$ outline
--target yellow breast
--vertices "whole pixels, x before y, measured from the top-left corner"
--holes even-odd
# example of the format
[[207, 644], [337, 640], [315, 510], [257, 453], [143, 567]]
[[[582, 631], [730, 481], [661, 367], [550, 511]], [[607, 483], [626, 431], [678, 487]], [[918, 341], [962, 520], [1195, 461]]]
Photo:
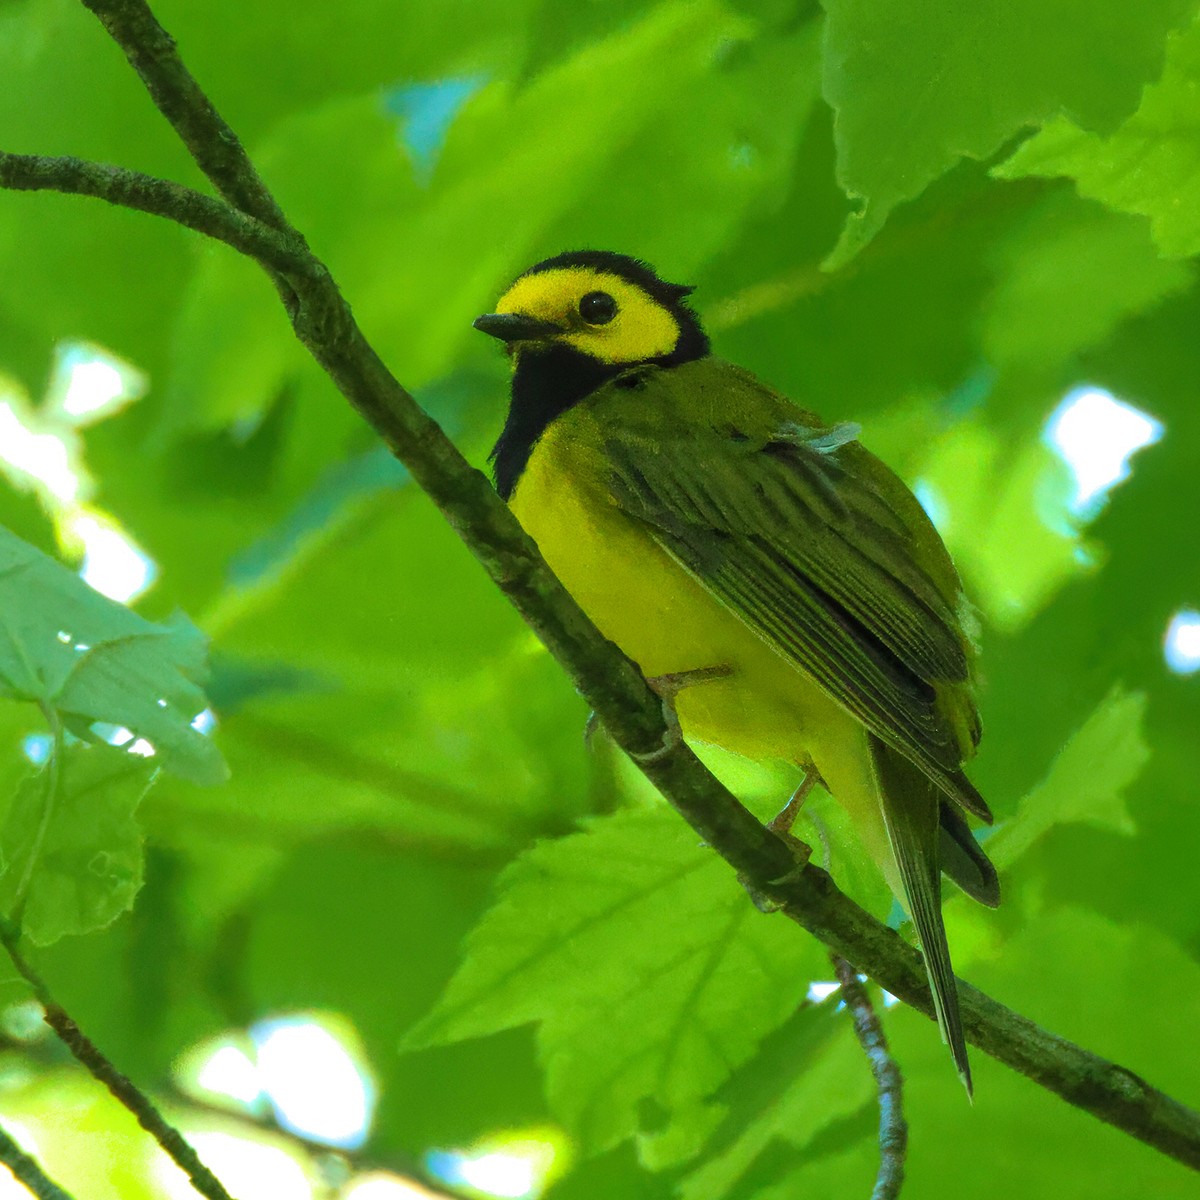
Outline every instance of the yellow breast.
[[753, 758], [801, 759], [833, 724], [841, 735], [851, 719], [819, 689], [716, 599], [653, 540], [646, 528], [621, 512], [609, 497], [604, 481], [603, 458], [582, 434], [584, 423], [572, 411], [555, 422], [537, 444], [511, 500], [511, 507], [560, 579], [601, 630], [651, 677], [723, 665], [732, 669], [730, 678], [700, 684], [679, 694], [677, 709], [685, 734]]

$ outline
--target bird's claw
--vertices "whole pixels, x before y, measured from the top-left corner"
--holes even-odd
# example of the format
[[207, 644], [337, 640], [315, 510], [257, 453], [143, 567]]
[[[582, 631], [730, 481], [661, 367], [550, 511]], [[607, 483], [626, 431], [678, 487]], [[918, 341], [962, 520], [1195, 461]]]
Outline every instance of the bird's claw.
[[812, 848], [788, 832], [776, 831], [776, 835], [787, 847], [792, 857], [792, 865], [781, 875], [767, 881], [763, 886], [743, 875], [739, 875], [739, 881], [747, 892], [751, 900], [759, 911], [769, 914], [781, 910], [785, 905], [784, 901], [778, 899], [766, 890], [779, 888], [794, 880], [805, 870], [812, 856]]
[[787, 803], [768, 824], [768, 828], [777, 834], [790, 836], [790, 831], [809, 793], [817, 783], [829, 790], [811, 760], [804, 760], [800, 764], [804, 772], [804, 778], [792, 794]]
[[660, 697], [673, 699], [686, 688], [726, 678], [733, 674], [733, 667], [723, 664], [659, 675], [646, 678], [648, 684]]
[[636, 762], [644, 766], [656, 763], [664, 759], [683, 742], [682, 731], [672, 697], [663, 695], [662, 700], [662, 711], [666, 729], [661, 745], [654, 750], [640, 753], [629, 750], [630, 757]]
[[583, 739], [585, 748], [592, 749], [595, 737], [602, 727], [600, 719], [597, 713], [593, 710], [588, 714], [583, 731]]
[[647, 677], [647, 684], [662, 699], [662, 708], [666, 732], [661, 745], [652, 751], [640, 753], [630, 752], [630, 757], [643, 766], [661, 761], [683, 742], [683, 734], [675, 707], [675, 699], [679, 693], [689, 687], [725, 678], [733, 674], [733, 667], [726, 665], [713, 666]]

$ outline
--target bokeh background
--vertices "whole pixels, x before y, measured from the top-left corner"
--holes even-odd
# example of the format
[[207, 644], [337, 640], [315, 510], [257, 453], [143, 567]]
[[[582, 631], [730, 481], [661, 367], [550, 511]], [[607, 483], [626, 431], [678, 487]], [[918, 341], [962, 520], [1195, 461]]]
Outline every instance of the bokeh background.
[[[208, 639], [212, 670], [188, 720], [231, 772], [222, 785], [211, 754], [112, 719], [71, 736], [60, 859], [38, 866], [39, 965], [68, 1009], [117, 1064], [160, 1099], [240, 1200], [399, 1200], [426, 1195], [713, 1200], [866, 1195], [877, 1155], [871, 1082], [815, 942], [749, 906], [734, 879], [603, 743], [583, 746], [584, 705], [449, 530], [295, 342], [269, 283], [250, 262], [163, 221], [73, 197], [0, 193], [0, 524], [153, 622], [183, 611]], [[973, 776], [999, 817], [987, 846], [1002, 868], [1004, 907], [984, 913], [946, 892], [958, 972], [1031, 1017], [1198, 1104], [1200, 846], [1200, 308], [1193, 257], [1200, 249], [1200, 33], [1193, 0], [1000, 3], [939, 0], [576, 0], [343, 0], [338, 4], [161, 0], [155, 10], [295, 223], [328, 263], [383, 358], [480, 466], [504, 417], [505, 362], [469, 324], [525, 265], [567, 248], [600, 247], [641, 256], [694, 293], [716, 348], [830, 420], [860, 420], [863, 441], [909, 480], [953, 551], [982, 623], [984, 740]], [[931, 1023], [874, 993], [908, 1085], [911, 1195], [1159, 1197], [1200, 1195], [1193, 1175], [977, 1054], [977, 1102], [968, 1107]], [[0, 1], [0, 146], [11, 152], [75, 154], [204, 185], [113, 44], [73, 0]], [[0, 1120], [81, 1198], [189, 1195], [144, 1133], [55, 1048], [8, 965], [0, 965]], [[53, 725], [35, 703], [0, 702], [0, 845], [18, 848], [54, 750]], [[882, 917], [897, 916], [836, 808], [814, 799], [836, 879]], [[708, 757], [762, 813], [788, 792], [789, 769]], [[4, 584], [0, 626], [56, 611], [72, 582]], [[91, 822], [96, 763], [118, 780], [120, 820]], [[0, 1197], [25, 1194], [0, 1168]]]

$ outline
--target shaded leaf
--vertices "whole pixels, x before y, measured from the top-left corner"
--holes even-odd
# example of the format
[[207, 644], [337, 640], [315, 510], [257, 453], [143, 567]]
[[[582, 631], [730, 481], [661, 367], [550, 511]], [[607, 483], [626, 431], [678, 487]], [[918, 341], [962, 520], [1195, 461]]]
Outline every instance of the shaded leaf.
[[[44, 192], [27, 198], [7, 194], [0, 210], [0, 341], [9, 350], [27, 385], [41, 384], [45, 362], [56, 340], [84, 335], [156, 371], [165, 361], [163, 335], [200, 239], [170, 222], [153, 219], [93, 200]], [[58, 0], [25, 0], [0, 15], [0, 141], [10, 153], [69, 154], [105, 162], [126, 162], [148, 172], [195, 186], [203, 178], [167, 124], [150, 119], [145, 92], [137, 78], [120, 61], [86, 9]], [[129, 264], [147, 264], [132, 282]]]
[[833, 1123], [847, 1118], [871, 1099], [874, 1088], [867, 1062], [851, 1028], [849, 1015], [835, 997], [824, 1004], [805, 1006], [764, 1043], [758, 1055], [720, 1090], [719, 1100], [729, 1108], [725, 1118], [705, 1148], [705, 1159], [683, 1179], [679, 1190], [680, 1200], [715, 1200], [735, 1192], [769, 1149], [788, 1146], [790, 1157]]
[[1051, 120], [992, 173], [1000, 179], [1015, 179], [1028, 176], [1072, 177], [1080, 194], [1099, 201], [1116, 210], [1148, 216], [1155, 241], [1165, 256], [1184, 257], [1200, 252], [1200, 27], [1200, 23], [1169, 39], [1167, 64], [1160, 81], [1146, 88], [1139, 108], [1120, 128], [1108, 136], [1082, 128], [1066, 114]]
[[964, 157], [986, 159], [1022, 128], [1067, 111], [1087, 128], [1110, 131], [1135, 108], [1142, 84], [1156, 76], [1162, 65], [1164, 36], [1194, 10], [1191, 0], [1159, 0], [1133, 7], [1120, 0], [980, 0], [969, 5], [946, 0], [826, 0], [824, 95], [837, 114], [838, 182], [862, 207], [850, 216], [826, 267], [844, 264], [878, 232], [892, 208], [915, 195]]
[[995, 365], [1023, 368], [1040, 365], [1061, 366], [1086, 349], [1102, 341], [1123, 320], [1188, 287], [1194, 278], [1190, 269], [1181, 264], [1162, 260], [1142, 223], [1060, 195], [1034, 211], [997, 254], [997, 285], [986, 305], [981, 341], [983, 350]]
[[997, 829], [986, 841], [987, 854], [1000, 869], [1010, 866], [1019, 856], [1055, 825], [1081, 822], [1132, 836], [1135, 831], [1122, 794], [1137, 778], [1151, 755], [1141, 733], [1147, 698], [1140, 692], [1128, 693], [1116, 685], [1061, 750], [1044, 779], [1020, 803], [1015, 818]]
[[[129, 908], [141, 886], [143, 870], [142, 835], [134, 815], [156, 772], [154, 761], [105, 746], [75, 745], [64, 750], [55, 782], [51, 764], [28, 776], [19, 786], [0, 829], [0, 907], [8, 917], [19, 918], [23, 932], [37, 945], [47, 945], [68, 934], [85, 934], [104, 927]], [[29, 881], [23, 904], [16, 912], [13, 905], [25, 880]]]
[[441, 860], [381, 853], [377, 844], [359, 848], [318, 843], [295, 851], [246, 914], [248, 929], [243, 963], [229, 956], [228, 986], [240, 988], [255, 1012], [277, 1012], [316, 1007], [339, 1010], [350, 1016], [367, 1046], [381, 1087], [377, 1142], [414, 1156], [430, 1146], [463, 1144], [501, 1127], [548, 1121], [530, 1031], [516, 1031], [480, 1042], [400, 1056], [395, 1046], [403, 1031], [431, 1006], [454, 967], [458, 944], [485, 909], [494, 873], [447, 857]]
[[[1195, 1190], [1195, 1175], [1189, 1168], [1079, 1110], [984, 1055], [976, 1055], [977, 1090], [973, 1109], [944, 1084], [943, 1052], [922, 1017], [901, 1005], [889, 1014], [888, 1034], [905, 1072], [910, 1126], [909, 1185], [915, 1195], [942, 1194], [965, 1188], [982, 1200], [1003, 1200], [1015, 1196], [1085, 1195], [1096, 1200], [1127, 1200], [1132, 1180], [1142, 1196], [1183, 1197]], [[972, 981], [1039, 1024], [1115, 1062], [1186, 1102], [1196, 1100], [1198, 1077], [1194, 1057], [1181, 1051], [1179, 1039], [1200, 1020], [1200, 968], [1169, 938], [1143, 924], [1112, 921], [1084, 908], [1064, 907], [1027, 920], [1005, 946], [1003, 954], [975, 967]], [[861, 1149], [864, 1166], [878, 1150], [869, 1143]]]
[[[654, 120], [625, 145], [616, 148], [603, 185], [604, 203], [575, 203], [545, 232], [538, 243], [548, 249], [584, 245], [620, 248], [658, 265], [665, 276], [692, 284], [697, 268], [719, 251], [748, 218], [777, 207], [794, 176], [800, 141], [818, 97], [820, 21], [809, 21], [782, 35], [732, 38], [719, 49], [705, 75], [662, 102]], [[664, 183], [663, 162], [673, 164], [669, 183]], [[659, 219], [664, 208], [670, 208], [671, 221]]]

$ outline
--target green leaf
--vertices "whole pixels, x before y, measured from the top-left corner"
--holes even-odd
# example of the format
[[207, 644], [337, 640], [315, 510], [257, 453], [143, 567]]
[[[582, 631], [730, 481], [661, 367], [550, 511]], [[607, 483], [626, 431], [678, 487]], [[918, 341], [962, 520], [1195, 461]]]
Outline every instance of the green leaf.
[[1152, 0], [1136, 6], [1121, 0], [879, 0], [826, 0], [824, 95], [836, 114], [839, 183], [862, 207], [848, 218], [840, 240], [825, 266], [831, 269], [847, 262], [877, 233], [896, 204], [916, 197], [928, 184], [965, 157], [986, 159], [1022, 128], [1066, 111], [1087, 128], [1110, 131], [1136, 107], [1141, 86], [1161, 70], [1164, 37], [1195, 9], [1191, 0]]
[[1164, 255], [1183, 258], [1200, 252], [1200, 116], [1196, 95], [1200, 84], [1200, 23], [1173, 35], [1169, 41], [1167, 61], [1161, 80], [1145, 89], [1139, 109], [1110, 137], [1084, 129], [1066, 115], [1051, 120], [993, 172], [996, 177], [1009, 180], [1030, 176], [1073, 178], [1080, 195], [1100, 201], [1116, 210], [1149, 217], [1153, 236]]
[[805, 1006], [763, 1044], [762, 1051], [721, 1090], [718, 1097], [729, 1109], [725, 1119], [705, 1148], [705, 1159], [680, 1183], [679, 1200], [717, 1200], [731, 1193], [773, 1146], [787, 1145], [791, 1158], [833, 1123], [846, 1119], [871, 1100], [874, 1090], [868, 1064], [852, 1031], [850, 1016], [835, 998], [823, 1004]]
[[[810, 20], [784, 35], [754, 37], [728, 43], [697, 83], [663, 102], [655, 118], [628, 145], [616, 148], [604, 186], [604, 204], [575, 203], [541, 239], [545, 246], [590, 245], [619, 248], [638, 254], [678, 281], [694, 283], [697, 269], [725, 246], [749, 216], [777, 207], [795, 175], [798, 146], [818, 97], [820, 22]], [[661, 220], [663, 162], [671, 162], [670, 221]]]
[[498, 901], [469, 938], [463, 962], [436, 1008], [410, 1032], [404, 1043], [409, 1050], [475, 1037], [535, 1021], [551, 1106], [590, 1152], [599, 1152], [640, 1130], [639, 1107], [650, 1101], [670, 1114], [708, 1095], [799, 1002], [818, 960], [814, 944], [787, 922], [762, 915], [751, 905], [722, 862], [696, 844], [695, 835], [667, 809], [622, 812], [593, 822], [586, 831], [531, 849], [501, 876]]
[[1054, 826], [1062, 824], [1082, 823], [1132, 836], [1135, 830], [1122, 793], [1136, 780], [1151, 755], [1141, 733], [1147, 699], [1142, 692], [1125, 692], [1119, 685], [1115, 686], [1058, 754], [1045, 778], [1021, 801], [1014, 819], [1000, 827], [986, 840], [987, 853], [1000, 870], [1007, 867]]
[[[435, 80], [484, 72], [514, 74], [525, 59], [524, 44], [534, 42], [533, 21], [544, 7], [543, 0], [512, 0], [501, 8], [486, 0], [406, 0], [400, 22], [392, 0], [349, 0], [337, 6], [304, 5], [288, 11], [287, 23], [281, 23], [279, 6], [268, 3], [250, 10], [236, 0], [214, 0], [199, 7], [184, 0], [165, 0], [155, 12], [192, 59], [210, 95], [219, 96], [222, 113], [227, 113], [245, 142], [254, 143], [284, 116], [312, 109], [323, 101], [402, 80]], [[568, 10], [555, 9], [559, 27], [569, 22]]]
[[[43, 192], [22, 198], [7, 192], [0, 210], [0, 344], [6, 353], [4, 368], [16, 370], [30, 387], [43, 384], [46, 357], [57, 339], [82, 336], [115, 349], [142, 368], [157, 372], [165, 363], [163, 334], [200, 239], [172, 223], [85, 198]], [[26, 0], [0, 15], [0, 141], [7, 151], [36, 154], [69, 154], [102, 162], [131, 162], [144, 172], [196, 186], [203, 178], [166, 122], [148, 120], [146, 93], [131, 71], [117, 68], [109, 39], [97, 33], [95, 18], [82, 7], [53, 0]], [[135, 284], [129, 277], [130, 262], [143, 264]]]
[[998, 283], [988, 302], [982, 334], [982, 348], [992, 363], [1001, 367], [1056, 366], [1070, 361], [1072, 356], [1102, 341], [1124, 320], [1191, 285], [1194, 275], [1190, 267], [1161, 259], [1143, 223], [1060, 193], [1034, 211], [1000, 248], [996, 258]]
[[302, 347], [290, 336], [275, 292], [253, 262], [223, 247], [216, 247], [201, 258], [180, 298], [168, 386], [169, 404], [164, 412], [164, 428], [174, 432], [174, 422], [187, 429], [238, 424], [243, 437], [257, 426], [266, 407], [278, 399], [288, 375], [310, 367]]
[[8, 917], [20, 918], [22, 930], [36, 944], [45, 946], [68, 934], [84, 934], [105, 927], [131, 906], [143, 880], [142, 834], [133, 816], [158, 769], [153, 761], [109, 747], [74, 744], [65, 750], [57, 766], [52, 762], [22, 781], [0, 829], [0, 907]]
[[0, 527], [0, 695], [54, 708], [66, 717], [121, 726], [150, 742], [168, 769], [200, 783], [216, 783], [225, 778], [225, 768], [215, 745], [190, 725], [207, 704], [196, 681], [205, 675], [205, 638], [180, 614], [166, 624], [154, 624], [94, 591], [68, 569]]

